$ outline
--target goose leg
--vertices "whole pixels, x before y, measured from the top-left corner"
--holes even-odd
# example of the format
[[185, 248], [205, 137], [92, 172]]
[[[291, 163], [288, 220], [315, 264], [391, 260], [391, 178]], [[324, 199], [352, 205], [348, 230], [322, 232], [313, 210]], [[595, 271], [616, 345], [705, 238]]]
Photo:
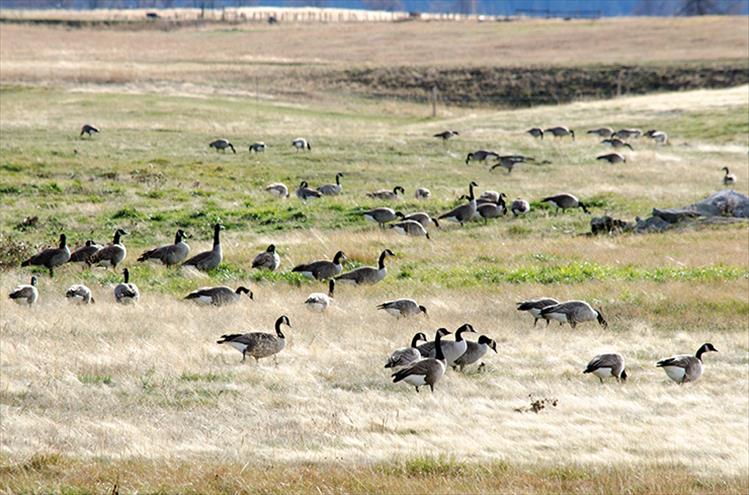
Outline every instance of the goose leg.
[[538, 318], [534, 318], [534, 327], [535, 329], [538, 319]]
[[417, 393], [419, 393], [419, 388], [417, 385], [415, 388]]

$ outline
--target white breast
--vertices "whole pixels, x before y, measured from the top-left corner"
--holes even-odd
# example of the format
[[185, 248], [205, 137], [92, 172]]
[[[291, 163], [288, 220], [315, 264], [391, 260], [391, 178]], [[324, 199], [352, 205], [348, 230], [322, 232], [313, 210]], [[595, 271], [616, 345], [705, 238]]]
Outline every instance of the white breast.
[[547, 318], [562, 322], [567, 322], [567, 318], [565, 314], [563, 313], [549, 313], [545, 315]]
[[232, 346], [232, 347], [243, 353], [247, 346], [248, 345], [241, 343], [232, 341], [227, 343]]
[[402, 316], [401, 315], [401, 313], [398, 309], [394, 308], [385, 308], [385, 311], [393, 316], [398, 317]]
[[663, 368], [667, 375], [674, 381], [679, 382], [679, 383], [683, 381], [685, 373], [685, 369], [681, 367], [673, 366], [665, 366]]
[[610, 377], [612, 376], [611, 371], [612, 369], [609, 367], [602, 367], [604, 368], [599, 368], [593, 371], [593, 374], [600, 378], [605, 378]]
[[426, 383], [425, 379], [426, 375], [410, 375], [402, 380], [409, 384], [415, 386], [422, 386], [426, 384]]

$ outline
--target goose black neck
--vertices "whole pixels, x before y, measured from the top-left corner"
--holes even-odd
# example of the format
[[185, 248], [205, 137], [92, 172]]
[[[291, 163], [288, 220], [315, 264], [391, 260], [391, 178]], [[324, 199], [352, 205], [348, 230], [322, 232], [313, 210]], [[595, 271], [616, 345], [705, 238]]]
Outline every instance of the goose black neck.
[[124, 282], [125, 284], [129, 283], [129, 270], [125, 269], [123, 273], [124, 275]]
[[120, 234], [119, 230], [115, 232], [113, 240], [113, 244], [120, 244], [121, 236], [121, 232]]
[[473, 183], [472, 183], [470, 184], [469, 185], [469, 198], [468, 196], [469, 201], [473, 201], [475, 199], [474, 194]]
[[387, 255], [387, 254], [384, 250], [379, 257], [378, 266], [380, 270], [384, 269], [385, 267], [384, 261]]
[[177, 231], [177, 232], [175, 235], [175, 244], [176, 244], [180, 243], [183, 239], [183, 236], [181, 231]]
[[467, 331], [468, 329], [464, 327], [461, 327], [456, 333], [455, 341], [458, 342], [463, 341], [463, 332]]
[[435, 358], [438, 360], [445, 360], [445, 357], [442, 350], [441, 345], [441, 340], [442, 336], [440, 332], [438, 331], [435, 338]]
[[336, 184], [339, 185], [340, 185], [340, 174], [336, 174], [335, 181], [336, 179]]
[[339, 253], [338, 251], [334, 257], [333, 262], [333, 263], [337, 265], [341, 264], [341, 259], [343, 256], [343, 252], [339, 251]]
[[66, 245], [66, 238], [65, 234], [61, 234], [59, 241], [59, 248], [61, 249], [65, 249]]
[[284, 321], [283, 317], [281, 317], [276, 320], [275, 327], [275, 329], [276, 333], [279, 338], [284, 339], [285, 337], [283, 333], [282, 334], [281, 325], [282, 325]]
[[220, 228], [221, 227], [217, 226], [214, 229], [214, 236], [213, 243], [214, 247], [220, 245]]
[[417, 347], [419, 340], [423, 340], [421, 338], [421, 333], [418, 333], [414, 335], [411, 342], [411, 347], [413, 348]]
[[703, 360], [701, 358], [703, 354], [707, 350], [705, 346], [703, 344], [698, 350], [696, 354], [696, 358], [701, 361]]

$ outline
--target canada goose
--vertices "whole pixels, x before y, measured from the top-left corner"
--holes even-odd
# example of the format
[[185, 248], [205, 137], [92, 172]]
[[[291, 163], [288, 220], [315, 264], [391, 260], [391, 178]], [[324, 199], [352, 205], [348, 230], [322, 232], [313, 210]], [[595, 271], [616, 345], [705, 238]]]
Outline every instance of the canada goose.
[[250, 300], [254, 300], [254, 295], [252, 291], [245, 287], [241, 286], [234, 290], [225, 286], [219, 286], [215, 287], [206, 287], [198, 289], [188, 294], [184, 299], [207, 305], [221, 306], [238, 302], [243, 294], [246, 294]]
[[572, 208], [581, 208], [586, 214], [590, 214], [590, 212], [585, 204], [578, 200], [573, 194], [563, 193], [542, 199], [542, 202], [548, 202], [552, 204], [556, 207], [556, 214], [560, 209], [564, 210]]
[[474, 194], [473, 188], [478, 186], [477, 182], [471, 181], [469, 184], [469, 194], [468, 198], [469, 202], [467, 204], [461, 205], [448, 212], [443, 214], [438, 217], [439, 220], [446, 219], [457, 222], [462, 226], [476, 214], [477, 204]]
[[371, 210], [367, 211], [362, 214], [364, 218], [369, 221], [377, 222], [381, 228], [384, 228], [384, 224], [397, 218], [404, 218], [403, 214], [392, 209], [387, 207], [381, 207]]
[[139, 290], [137, 286], [129, 282], [129, 271], [126, 267], [123, 271], [124, 280], [123, 283], [117, 284], [114, 289], [114, 295], [116, 303], [123, 304], [129, 304], [136, 303], [139, 299]]
[[597, 135], [604, 138], [609, 138], [614, 132], [613, 128], [607, 127], [602, 127], [595, 129], [589, 130], [588, 129], [587, 134], [592, 134]]
[[430, 235], [424, 226], [420, 222], [413, 220], [405, 220], [397, 223], [389, 224], [389, 227], [394, 230], [398, 233], [402, 235], [414, 236], [416, 237], [420, 236], [424, 236], [431, 241]]
[[422, 359], [421, 353], [416, 348], [419, 341], [426, 341], [427, 339], [424, 333], [418, 332], [412, 338], [410, 347], [405, 347], [397, 349], [392, 353], [384, 367], [387, 368], [399, 368], [405, 366]]
[[491, 167], [489, 171], [492, 171], [496, 168], [501, 167], [506, 168], [509, 174], [511, 173], [515, 165], [526, 162], [533, 162], [536, 160], [531, 157], [526, 157], [522, 155], [507, 155], [498, 157], [498, 162]]
[[542, 128], [535, 127], [526, 131], [527, 134], [529, 134], [535, 138], [539, 138], [543, 140], [544, 136], [544, 132]]
[[603, 379], [612, 376], [618, 381], [626, 381], [627, 375], [625, 368], [624, 358], [620, 354], [614, 353], [596, 355], [588, 364], [582, 374], [592, 373], [599, 378], [600, 382], [603, 383]]
[[702, 356], [705, 352], [719, 352], [711, 343], [704, 343], [697, 351], [695, 356], [687, 355], [678, 355], [663, 359], [657, 362], [655, 366], [663, 368], [670, 379], [680, 384], [697, 381], [701, 376], [703, 371]]
[[321, 186], [316, 189], [324, 195], [332, 195], [332, 196], [340, 194], [342, 190], [342, 186], [340, 182], [340, 177], [344, 177], [344, 173], [338, 172], [335, 177], [335, 184], [326, 184]]
[[632, 138], [638, 138], [642, 135], [642, 131], [639, 129], [635, 129], [629, 128], [631, 129], [621, 129], [613, 133], [612, 137], [615, 137], [626, 140]]
[[668, 137], [667, 133], [653, 129], [646, 131], [644, 136], [648, 137], [654, 140], [658, 144], [668, 144]]
[[622, 155], [614, 152], [615, 153], [610, 153], [602, 155], [597, 156], [595, 160], [604, 160], [611, 164], [615, 164], [619, 163], [626, 162], [626, 158]]
[[434, 386], [441, 378], [444, 374], [446, 369], [446, 360], [442, 350], [441, 341], [442, 336], [450, 333], [445, 328], [440, 328], [435, 335], [436, 350], [434, 358], [429, 358], [418, 360], [396, 372], [391, 375], [393, 379], [393, 383], [403, 381], [415, 387], [418, 394], [420, 386], [429, 385], [432, 392], [434, 391]]
[[266, 148], [266, 144], [263, 142], [257, 142], [250, 145], [249, 146], [249, 152], [253, 152], [257, 153], [260, 152], [264, 152]]
[[314, 312], [325, 312], [332, 303], [334, 295], [335, 283], [335, 279], [330, 279], [328, 286], [328, 294], [319, 292], [311, 293], [307, 298], [304, 303], [307, 309]]
[[273, 356], [283, 350], [285, 346], [285, 336], [281, 330], [281, 325], [285, 324], [291, 328], [290, 321], [286, 315], [283, 315], [275, 321], [275, 329], [276, 335], [262, 332], [255, 332], [243, 334], [225, 334], [216, 342], [219, 344], [227, 343], [242, 353], [243, 356], [242, 361], [243, 363], [248, 355], [254, 358], [257, 362], [262, 358]]
[[100, 249], [88, 258], [87, 262], [89, 266], [95, 265], [110, 266], [114, 269], [120, 263], [124, 260], [127, 254], [127, 251], [124, 244], [121, 240], [121, 236], [129, 234], [124, 230], [119, 228], [115, 231], [112, 243]]
[[473, 364], [483, 357], [490, 348], [497, 354], [496, 341], [484, 335], [481, 335], [477, 342], [467, 342], [466, 352], [453, 362], [453, 368], [459, 367], [459, 370], [462, 371], [464, 367]]
[[510, 210], [514, 216], [518, 216], [520, 214], [524, 214], [530, 211], [530, 205], [528, 201], [523, 199], [516, 199], [512, 201]]
[[18, 304], [30, 306], [37, 302], [39, 295], [37, 287], [37, 276], [32, 276], [30, 280], [30, 284], [22, 284], [17, 286], [14, 290], [9, 293], [9, 298]]
[[71, 301], [76, 303], [86, 305], [96, 303], [92, 295], [92, 291], [87, 286], [80, 284], [75, 284], [68, 288], [65, 294], [66, 298]]
[[209, 148], [215, 148], [217, 152], [220, 150], [225, 152], [226, 148], [230, 148], [236, 155], [236, 151], [232, 144], [227, 139], [218, 139], [210, 143], [209, 144]]
[[591, 307], [591, 305], [583, 301], [568, 301], [543, 308], [540, 313], [540, 318], [546, 318], [553, 319], [562, 323], [567, 322], [574, 329], [578, 323], [595, 320], [604, 328], [607, 328], [608, 324], [603, 315], [600, 309], [596, 310]]
[[725, 171], [725, 174], [723, 180], [724, 185], [732, 185], [736, 183], [737, 182], [736, 177], [735, 175], [730, 173], [728, 167], [723, 167], [721, 170]]
[[252, 266], [253, 269], [257, 268], [261, 268], [274, 271], [279, 267], [281, 261], [274, 244], [270, 244], [265, 251], [261, 252], [253, 259]]
[[458, 131], [451, 130], [447, 130], [440, 133], [434, 134], [433, 137], [440, 138], [444, 141], [446, 141], [451, 138], [460, 135]]
[[92, 240], [86, 240], [85, 245], [72, 252], [70, 258], [68, 262], [72, 263], [79, 262], [85, 262], [95, 253], [103, 247]]
[[327, 260], [319, 260], [306, 264], [301, 264], [294, 267], [292, 271], [300, 274], [306, 277], [321, 280], [329, 279], [341, 273], [342, 271], [342, 261], [346, 259], [345, 253], [342, 251], [338, 251], [335, 255], [332, 262]]
[[537, 299], [529, 300], [516, 303], [518, 311], [528, 311], [534, 318], [534, 328], [539, 319], [545, 319], [548, 327], [549, 319], [541, 317], [541, 310], [547, 307], [559, 304], [558, 300], [551, 298], [541, 298]]
[[364, 266], [356, 268], [348, 272], [343, 273], [335, 277], [335, 280], [344, 282], [355, 283], [356, 285], [367, 284], [373, 284], [379, 282], [386, 276], [387, 272], [384, 262], [387, 256], [395, 256], [393, 252], [389, 249], [385, 249], [380, 254], [378, 262], [378, 267]]
[[467, 154], [465, 162], [467, 164], [472, 161], [477, 161], [481, 162], [485, 161], [490, 158], [499, 159], [499, 154], [493, 151], [482, 150], [478, 150]]
[[59, 238], [59, 246], [56, 248], [49, 248], [45, 249], [28, 259], [22, 262], [21, 267], [31, 266], [42, 266], [48, 269], [51, 277], [54, 277], [54, 268], [62, 265], [70, 259], [71, 254], [67, 245], [66, 234], [61, 234]]
[[84, 137], [84, 133], [90, 137], [95, 133], [100, 133], [99, 129], [89, 124], [84, 124], [81, 129], [80, 136], [80, 137]]
[[403, 194], [406, 192], [402, 186], [395, 186], [392, 191], [383, 189], [368, 193], [366, 195], [371, 198], [386, 200], [391, 200], [399, 198], [398, 193]]
[[428, 188], [420, 187], [415, 190], [415, 198], [421, 200], [425, 200], [430, 198], [431, 196], [431, 192]]
[[295, 139], [291, 142], [292, 145], [297, 151], [306, 149], [311, 152], [311, 147], [307, 140], [303, 138], [300, 137]]
[[477, 205], [477, 212], [484, 220], [486, 224], [489, 218], [496, 218], [505, 215], [507, 211], [504, 192], [500, 196], [495, 202], [484, 202]]
[[309, 199], [317, 199], [322, 197], [322, 195], [319, 191], [309, 188], [309, 185], [307, 181], [301, 181], [301, 182], [296, 192], [296, 196], [300, 199], [305, 202]]
[[572, 140], [575, 140], [575, 131], [563, 126], [559, 126], [550, 128], [544, 130], [544, 133], [548, 133], [552, 134], [555, 138], [559, 138], [567, 136], [571, 136]]
[[415, 300], [406, 298], [394, 300], [385, 302], [377, 306], [377, 310], [383, 310], [399, 319], [402, 318], [420, 315], [422, 313], [426, 316], [428, 316], [426, 307], [418, 304]]
[[[441, 349], [445, 357], [447, 366], [452, 366], [455, 361], [467, 351], [467, 342], [463, 337], [463, 333], [467, 332], [474, 333], [476, 332], [471, 324], [465, 323], [458, 328], [455, 333], [455, 341], [441, 341]], [[428, 357], [435, 357], [436, 349], [436, 340], [434, 343], [430, 342], [417, 346], [420, 352], [425, 356], [425, 350]]]
[[281, 183], [274, 183], [266, 186], [265, 191], [269, 192], [272, 195], [281, 198], [285, 198], [289, 197], [289, 193], [288, 188], [285, 184]]
[[419, 222], [424, 228], [428, 228], [432, 222], [438, 229], [440, 227], [439, 222], [426, 213], [424, 212], [416, 212], [410, 214], [403, 217], [403, 220], [411, 220]]
[[477, 200], [477, 203], [496, 203], [500, 198], [500, 196], [507, 197], [502, 193], [495, 191], [489, 190], [482, 193]]
[[192, 257], [183, 263], [182, 266], [191, 266], [202, 271], [207, 271], [215, 268], [219, 266], [223, 259], [223, 255], [220, 240], [220, 231], [223, 227], [219, 224], [215, 224], [214, 227], [213, 246], [211, 250], [202, 252]]
[[633, 147], [628, 143], [618, 138], [612, 137], [614, 138], [603, 139], [600, 144], [606, 144], [611, 146], [614, 148], [619, 148], [626, 147], [633, 151]]
[[190, 249], [189, 245], [183, 240], [189, 236], [181, 229], [177, 229], [175, 236], [175, 240], [173, 244], [166, 245], [146, 251], [138, 258], [139, 263], [149, 260], [156, 260], [167, 266], [172, 266], [180, 263], [186, 258], [189, 253]]

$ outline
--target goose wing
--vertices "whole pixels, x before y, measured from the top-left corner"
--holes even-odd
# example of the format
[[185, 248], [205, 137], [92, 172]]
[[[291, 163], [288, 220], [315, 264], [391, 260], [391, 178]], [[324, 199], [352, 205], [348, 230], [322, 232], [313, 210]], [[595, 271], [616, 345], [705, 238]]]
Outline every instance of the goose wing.
[[614, 368], [618, 365], [619, 359], [617, 355], [611, 354], [603, 354], [595, 357], [589, 362], [586, 368], [583, 373], [590, 373], [598, 369], [603, 368]]
[[690, 366], [690, 362], [692, 358], [697, 359], [692, 356], [686, 355], [679, 355], [666, 358], [661, 360], [656, 363], [656, 367], [675, 367], [686, 368]]
[[266, 251], [259, 254], [255, 257], [252, 263], [252, 268], [266, 268], [270, 269], [274, 267], [274, 257], [272, 253]]

